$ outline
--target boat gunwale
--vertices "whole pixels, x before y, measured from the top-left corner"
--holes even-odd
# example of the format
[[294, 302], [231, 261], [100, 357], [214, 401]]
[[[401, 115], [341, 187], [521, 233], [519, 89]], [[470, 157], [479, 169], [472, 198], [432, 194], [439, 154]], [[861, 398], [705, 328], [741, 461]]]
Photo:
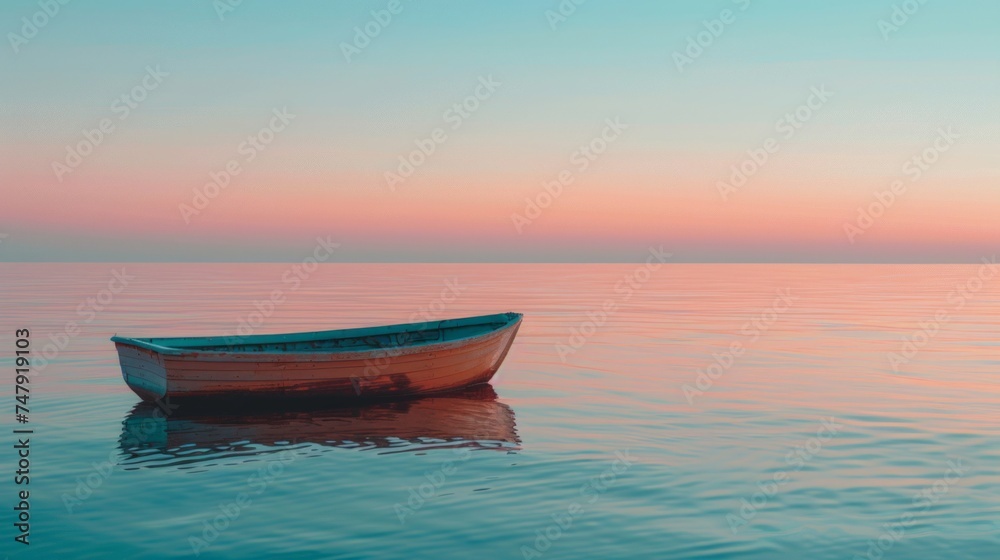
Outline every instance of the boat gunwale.
[[319, 351], [240, 352], [188, 349], [179, 353], [164, 355], [167, 364], [178, 361], [203, 362], [223, 362], [256, 364], [260, 365], [305, 362], [325, 363], [330, 362], [346, 362], [379, 359], [384, 356], [394, 358], [418, 354], [425, 354], [470, 346], [501, 335], [506, 331], [517, 326], [516, 322], [478, 334], [446, 341], [428, 341], [417, 344], [361, 350], [348, 349]]
[[[339, 360], [390, 352], [406, 355], [410, 350], [423, 351], [432, 346], [449, 347], [456, 344], [460, 345], [501, 332], [520, 322], [524, 316], [520, 313], [506, 312], [502, 313], [434, 321], [292, 333], [264, 334], [232, 337], [220, 336], [143, 338], [112, 336], [111, 341], [149, 350], [165, 356], [190, 357], [201, 360], [254, 359], [261, 361], [282, 361], [281, 357], [335, 357]], [[443, 325], [447, 327], [459, 327], [484, 323], [499, 322], [504, 321], [498, 326], [481, 332], [446, 340], [417, 341], [408, 344], [361, 350], [346, 348], [342, 349], [293, 351], [248, 351], [204, 350], [206, 346], [224, 345], [237, 337], [242, 345], [305, 342], [387, 334], [396, 334], [413, 330], [419, 331], [440, 329]], [[153, 341], [197, 341], [192, 346], [178, 346], [158, 343]], [[494, 318], [498, 321], [487, 321]]]

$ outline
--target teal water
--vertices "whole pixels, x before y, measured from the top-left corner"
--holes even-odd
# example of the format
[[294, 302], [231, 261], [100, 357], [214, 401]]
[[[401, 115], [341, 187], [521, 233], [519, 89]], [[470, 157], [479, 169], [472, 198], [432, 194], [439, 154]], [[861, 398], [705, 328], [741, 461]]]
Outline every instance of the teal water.
[[[289, 273], [289, 265], [3, 264], [0, 364], [14, 370], [15, 329], [28, 329], [35, 356], [51, 344], [30, 375], [30, 544], [14, 542], [15, 468], [13, 375], [2, 386], [4, 435], [2, 459], [3, 553], [11, 558], [609, 558], [886, 559], [996, 558], [1000, 548], [1000, 280], [985, 266], [697, 265], [390, 265], [324, 264], [313, 272]], [[142, 405], [122, 382], [110, 336], [226, 335], [245, 322], [257, 333], [349, 327], [509, 311], [526, 314], [519, 336], [492, 386], [438, 398], [349, 409], [168, 410]], [[277, 289], [284, 297], [271, 308], [265, 303]]]

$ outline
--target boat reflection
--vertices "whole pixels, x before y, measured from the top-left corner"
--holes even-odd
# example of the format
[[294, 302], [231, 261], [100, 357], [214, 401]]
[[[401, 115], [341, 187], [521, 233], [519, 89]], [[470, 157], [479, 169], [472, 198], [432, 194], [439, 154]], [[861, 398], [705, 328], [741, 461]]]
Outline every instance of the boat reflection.
[[404, 401], [370, 403], [362, 406], [331, 408], [285, 402], [278, 408], [263, 408], [255, 403], [252, 409], [212, 404], [175, 403], [162, 407], [150, 402], [138, 403], [124, 419], [119, 444], [122, 468], [128, 469], [163, 467], [191, 468], [216, 463], [241, 462], [240, 457], [257, 456], [292, 449], [341, 448], [380, 453], [419, 452], [433, 449], [466, 447], [507, 451], [519, 449], [520, 441], [516, 431], [514, 412], [509, 406], [501, 402], [492, 386], [486, 384], [455, 392]]

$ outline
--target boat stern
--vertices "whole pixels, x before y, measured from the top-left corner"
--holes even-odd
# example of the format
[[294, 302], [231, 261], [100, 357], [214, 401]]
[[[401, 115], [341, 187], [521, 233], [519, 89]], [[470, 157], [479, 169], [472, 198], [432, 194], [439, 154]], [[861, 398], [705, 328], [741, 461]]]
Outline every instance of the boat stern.
[[136, 346], [125, 341], [112, 339], [115, 343], [119, 358], [123, 378], [129, 388], [145, 401], [153, 401], [163, 398], [167, 393], [167, 377], [162, 356], [154, 351]]

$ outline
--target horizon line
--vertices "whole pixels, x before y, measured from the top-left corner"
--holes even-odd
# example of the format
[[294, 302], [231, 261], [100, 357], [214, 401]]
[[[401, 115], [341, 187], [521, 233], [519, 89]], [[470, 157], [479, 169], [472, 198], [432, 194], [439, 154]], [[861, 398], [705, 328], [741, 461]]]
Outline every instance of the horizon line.
[[[757, 260], [735, 260], [731, 261], [711, 260], [668, 260], [664, 264], [772, 264], [791, 265], [795, 264], [824, 265], [853, 264], [880, 265], [976, 264], [982, 264], [988, 260], [984, 257], [977, 261], [965, 260], [883, 260], [879, 261], [865, 260], [827, 260], [805, 261]], [[205, 260], [88, 260], [0, 260], [3, 264], [294, 264], [303, 262], [302, 258], [295, 260], [267, 260], [245, 261]], [[465, 260], [443, 261], [384, 261], [362, 260], [331, 260], [317, 264], [644, 264], [646, 260], [590, 261], [539, 261], [517, 260], [474, 261]]]

